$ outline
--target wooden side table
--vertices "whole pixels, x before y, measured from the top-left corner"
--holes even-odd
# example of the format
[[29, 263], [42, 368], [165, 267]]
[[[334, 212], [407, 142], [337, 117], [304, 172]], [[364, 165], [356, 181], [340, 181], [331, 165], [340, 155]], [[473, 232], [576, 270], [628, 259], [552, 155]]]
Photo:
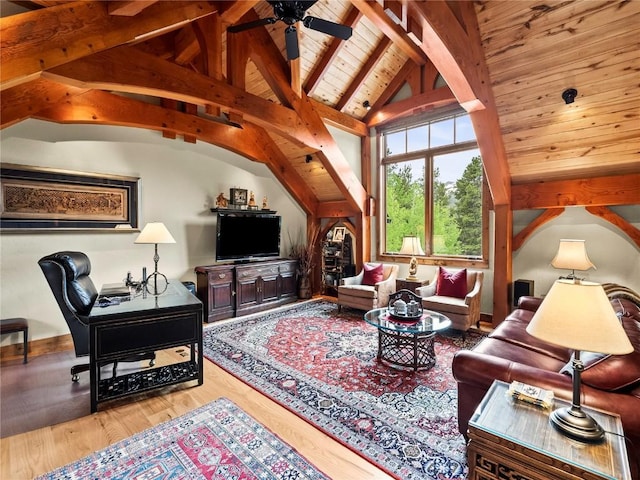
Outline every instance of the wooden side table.
[[416, 279], [418, 280], [400, 279], [396, 279], [396, 292], [402, 289], [406, 289], [411, 291], [411, 292], [415, 293], [416, 288], [426, 285], [430, 282], [428, 280], [424, 280]]
[[587, 444], [570, 439], [554, 429], [549, 422], [549, 415], [552, 410], [570, 403], [556, 398], [552, 409], [547, 410], [512, 399], [507, 393], [509, 385], [505, 382], [495, 381], [469, 422], [469, 441], [467, 449], [470, 480], [495, 480], [499, 479], [538, 480], [556, 479], [561, 480], [601, 479], [618, 480], [631, 480], [628, 460], [620, 417], [600, 410], [581, 407], [597, 420], [607, 433], [604, 442], [597, 444]]

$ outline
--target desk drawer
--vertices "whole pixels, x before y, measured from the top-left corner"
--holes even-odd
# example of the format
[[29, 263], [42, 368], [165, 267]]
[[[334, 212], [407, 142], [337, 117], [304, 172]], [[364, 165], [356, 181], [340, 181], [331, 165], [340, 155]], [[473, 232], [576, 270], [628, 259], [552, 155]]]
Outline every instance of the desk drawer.
[[233, 270], [230, 268], [226, 269], [216, 269], [218, 270], [208, 272], [208, 280], [211, 285], [228, 284], [233, 283], [234, 279]]
[[95, 338], [96, 357], [101, 360], [110, 355], [116, 354], [120, 357], [124, 354], [145, 351], [156, 350], [198, 342], [201, 335], [201, 326], [196, 313], [178, 314], [169, 316], [132, 322], [121, 323], [117, 322], [104, 324], [96, 327]]

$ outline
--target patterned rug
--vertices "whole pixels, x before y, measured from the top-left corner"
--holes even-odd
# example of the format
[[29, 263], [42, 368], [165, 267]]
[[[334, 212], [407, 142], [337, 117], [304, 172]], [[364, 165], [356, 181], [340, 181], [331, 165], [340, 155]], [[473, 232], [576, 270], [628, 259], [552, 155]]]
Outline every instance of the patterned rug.
[[345, 309], [339, 315], [335, 304], [323, 301], [316, 301], [277, 312], [257, 315], [223, 324], [205, 327], [204, 336], [204, 353], [207, 358], [300, 416], [389, 473], [403, 480], [416, 479], [465, 479], [467, 474], [466, 451], [463, 437], [457, 432], [457, 387], [450, 368], [453, 356], [458, 350], [471, 348], [482, 338], [480, 334], [469, 332], [464, 340], [461, 334], [437, 335], [435, 348], [438, 363], [432, 369], [415, 373], [392, 369], [377, 361], [377, 330], [362, 320], [362, 312]]
[[269, 479], [298, 480], [327, 478], [295, 451], [229, 400], [221, 398], [193, 411], [140, 433], [84, 458], [42, 476], [37, 479], [77, 479], [87, 480], [120, 479], [135, 480], [168, 479], [262, 480]]

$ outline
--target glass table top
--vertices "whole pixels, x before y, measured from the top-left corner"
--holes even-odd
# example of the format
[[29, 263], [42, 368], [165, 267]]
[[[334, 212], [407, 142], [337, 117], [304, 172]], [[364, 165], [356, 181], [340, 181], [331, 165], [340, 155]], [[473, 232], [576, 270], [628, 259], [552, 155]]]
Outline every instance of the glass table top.
[[[92, 319], [114, 316], [159, 309], [194, 306], [192, 308], [202, 308], [200, 300], [189, 291], [179, 280], [170, 280], [166, 290], [161, 294], [157, 296], [144, 292], [140, 292], [133, 294], [128, 298], [123, 298], [120, 303], [108, 305], [102, 305], [97, 299], [91, 310], [90, 315], [86, 318], [90, 323]], [[109, 284], [102, 287], [113, 287], [117, 284]]]
[[605, 430], [605, 440], [601, 443], [585, 443], [569, 438], [552, 427], [549, 421], [550, 412], [556, 408], [571, 406], [570, 402], [555, 397], [552, 409], [545, 409], [523, 402], [515, 400], [508, 395], [509, 383], [495, 380], [469, 422], [470, 428], [478, 429], [556, 460], [559, 465], [568, 464], [593, 473], [593, 477], [615, 480], [631, 479], [627, 454], [625, 447], [625, 438], [620, 418], [617, 414], [582, 406], [583, 410], [594, 418]]
[[377, 328], [393, 332], [416, 333], [425, 333], [441, 331], [451, 326], [451, 322], [449, 318], [444, 315], [434, 311], [424, 310], [422, 316], [417, 320], [412, 321], [402, 320], [395, 318], [391, 315], [387, 307], [368, 311], [364, 316], [364, 320]]

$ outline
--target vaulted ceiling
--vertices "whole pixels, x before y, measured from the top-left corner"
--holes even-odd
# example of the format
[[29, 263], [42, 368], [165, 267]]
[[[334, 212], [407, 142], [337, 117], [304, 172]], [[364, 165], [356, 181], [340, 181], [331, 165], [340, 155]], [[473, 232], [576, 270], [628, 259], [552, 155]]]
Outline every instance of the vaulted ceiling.
[[[267, 1], [85, 1], [36, 0], [11, 2], [23, 9], [0, 19], [2, 128], [30, 117], [54, 121], [124, 125], [154, 129], [177, 141], [214, 143], [266, 164], [308, 214], [318, 217], [368, 214], [375, 191], [366, 161], [370, 156], [368, 140], [363, 140], [364, 171], [360, 182], [326, 125], [331, 125], [366, 139], [371, 127], [459, 102], [472, 115], [494, 204], [526, 208], [546, 206], [532, 198], [530, 185], [544, 183], [551, 186], [605, 177], [607, 182], [596, 185], [600, 189], [619, 183], [640, 184], [640, 1], [529, 1], [429, 2], [346, 0], [318, 0], [305, 14], [350, 26], [354, 33], [346, 42], [296, 23], [300, 58], [287, 61], [283, 21], [235, 33], [226, 32], [229, 26], [274, 16], [272, 6]], [[574, 103], [567, 105], [560, 96], [569, 86], [579, 91]], [[435, 84], [439, 73], [447, 85]], [[586, 204], [583, 198], [564, 201]]]

